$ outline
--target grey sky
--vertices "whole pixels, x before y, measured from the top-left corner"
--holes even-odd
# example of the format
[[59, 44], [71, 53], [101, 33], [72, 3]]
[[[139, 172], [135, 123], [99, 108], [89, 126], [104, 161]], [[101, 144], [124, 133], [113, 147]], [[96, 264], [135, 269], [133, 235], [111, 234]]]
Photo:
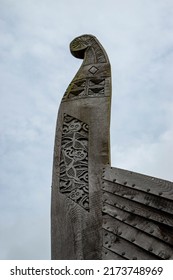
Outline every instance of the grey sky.
[[123, 168], [173, 181], [173, 86], [173, 0], [89, 0], [85, 1], [77, 0], [0, 0], [0, 79], [1, 91], [0, 114], [1, 118], [0, 127], [0, 153], [1, 157], [0, 184], [0, 259], [50, 259], [50, 190], [55, 126], [58, 108], [62, 95], [78, 69], [82, 61], [72, 57], [69, 51], [69, 44], [75, 37], [86, 33], [95, 35], [106, 49], [112, 65], [112, 78], [113, 82], [111, 128], [112, 166]]

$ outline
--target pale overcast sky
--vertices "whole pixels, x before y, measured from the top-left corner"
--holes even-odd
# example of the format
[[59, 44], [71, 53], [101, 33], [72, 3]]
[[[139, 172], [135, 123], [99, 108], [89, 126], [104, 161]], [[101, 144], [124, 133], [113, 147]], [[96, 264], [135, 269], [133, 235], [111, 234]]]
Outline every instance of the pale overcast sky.
[[61, 99], [66, 89], [82, 62], [71, 55], [69, 49], [69, 44], [75, 37], [86, 33], [95, 35], [107, 51], [111, 63], [113, 84], [112, 89], [111, 144], [112, 166], [118, 167], [173, 181], [173, 0], [167, 0], [74, 0], [0, 0], [0, 84], [1, 88], [0, 101], [0, 153], [1, 157], [0, 180], [0, 259], [50, 259], [50, 193], [55, 126], [58, 109]]

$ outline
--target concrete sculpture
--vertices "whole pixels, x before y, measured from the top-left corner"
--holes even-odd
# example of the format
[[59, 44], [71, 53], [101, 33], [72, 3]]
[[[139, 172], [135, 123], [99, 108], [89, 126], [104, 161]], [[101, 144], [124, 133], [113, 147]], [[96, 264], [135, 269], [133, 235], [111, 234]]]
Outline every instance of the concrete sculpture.
[[59, 110], [56, 129], [53, 168], [51, 214], [51, 241], [52, 259], [134, 259], [173, 259], [173, 183], [163, 180], [116, 168], [112, 168], [110, 164], [110, 118], [111, 96], [111, 73], [109, 60], [105, 51], [97, 39], [91, 35], [83, 35], [73, 40], [70, 45], [71, 52], [75, 57], [83, 59], [81, 67], [68, 87], [62, 99]]

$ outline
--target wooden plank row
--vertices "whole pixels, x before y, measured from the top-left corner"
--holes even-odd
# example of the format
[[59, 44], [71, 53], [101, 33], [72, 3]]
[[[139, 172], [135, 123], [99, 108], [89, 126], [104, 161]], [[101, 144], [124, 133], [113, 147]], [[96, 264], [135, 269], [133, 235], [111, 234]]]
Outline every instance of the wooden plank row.
[[134, 244], [147, 251], [151, 252], [158, 257], [164, 259], [173, 259], [173, 247], [159, 240], [152, 236], [147, 234], [136, 228], [135, 228], [108, 215], [104, 215], [103, 220], [103, 227], [107, 229], [117, 236], [122, 236], [120, 237]]
[[161, 240], [170, 245], [173, 246], [173, 227], [166, 226], [156, 222], [154, 222], [143, 217], [120, 209], [115, 206], [112, 206], [106, 203], [104, 203], [103, 208], [103, 214], [107, 214], [114, 218], [142, 231]]
[[104, 226], [103, 229], [103, 246], [112, 252], [127, 258], [129, 260], [137, 259], [142, 260], [148, 260], [161, 259], [161, 258], [154, 255], [150, 252], [148, 252], [139, 247], [132, 243], [128, 241], [127, 241], [119, 236], [117, 236], [111, 232]]
[[104, 170], [103, 175], [103, 179], [121, 184], [125, 184], [126, 186], [152, 193], [153, 194], [161, 196], [159, 197], [164, 197], [168, 199], [173, 201], [173, 182], [157, 178], [126, 170], [118, 168], [113, 168], [108, 165]]
[[173, 226], [173, 215], [165, 213], [160, 210], [157, 210], [149, 206], [144, 205], [134, 201], [126, 199], [126, 198], [115, 195], [117, 194], [112, 194], [108, 192], [104, 191], [103, 194], [103, 202], [105, 202], [113, 206], [117, 206], [116, 207], [127, 211], [131, 213], [135, 213], [140, 216], [147, 218], [147, 219], [155, 221], [166, 225]]
[[112, 182], [105, 180], [102, 183], [102, 189], [116, 195], [124, 197], [131, 200], [136, 201], [141, 203], [152, 207], [166, 212], [172, 214], [173, 214], [173, 201], [171, 201], [166, 198], [154, 195], [137, 189], [131, 188], [125, 185], [121, 185], [117, 183]]

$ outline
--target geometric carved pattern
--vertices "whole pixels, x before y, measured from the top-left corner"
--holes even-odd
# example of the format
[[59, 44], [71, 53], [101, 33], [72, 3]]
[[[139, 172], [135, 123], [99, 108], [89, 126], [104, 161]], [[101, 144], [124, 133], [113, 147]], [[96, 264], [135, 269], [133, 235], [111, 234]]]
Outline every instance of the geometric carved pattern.
[[78, 204], [86, 210], [89, 211], [89, 197], [88, 174], [88, 125], [85, 123], [71, 116], [65, 114], [64, 117], [62, 137], [61, 147], [60, 170], [60, 192], [64, 194], [69, 198]]
[[105, 87], [105, 80], [104, 78], [98, 79], [99, 78], [95, 78], [91, 79], [87, 79], [77, 80], [71, 83], [70, 87], [67, 90], [64, 96], [63, 100], [74, 98], [85, 97], [95, 97], [102, 96], [104, 95]]
[[94, 75], [98, 70], [98, 68], [94, 66], [92, 66], [88, 71], [92, 74]]

